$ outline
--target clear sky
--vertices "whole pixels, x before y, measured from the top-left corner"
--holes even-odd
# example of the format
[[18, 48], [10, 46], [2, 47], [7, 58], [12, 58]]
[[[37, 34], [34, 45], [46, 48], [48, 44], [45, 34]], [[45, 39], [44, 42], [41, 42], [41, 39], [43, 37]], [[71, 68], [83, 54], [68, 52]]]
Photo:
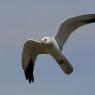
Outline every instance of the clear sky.
[[67, 58], [73, 66], [74, 68], [74, 72], [69, 76], [65, 75], [61, 70], [59, 66], [56, 64], [55, 60], [48, 55], [43, 55], [38, 57], [36, 63], [34, 72], [35, 82], [30, 84], [25, 79], [24, 73], [21, 66], [21, 57], [23, 45], [28, 38], [39, 40], [43, 37], [46, 36], [51, 36], [55, 34], [58, 30], [61, 21], [70, 17], [78, 15], [91, 13], [95, 13], [95, 1], [93, 0], [0, 0], [0, 95], [94, 95], [95, 93], [95, 24], [86, 25], [86, 26], [80, 28], [74, 32], [68, 40], [64, 47], [63, 51], [62, 51]]

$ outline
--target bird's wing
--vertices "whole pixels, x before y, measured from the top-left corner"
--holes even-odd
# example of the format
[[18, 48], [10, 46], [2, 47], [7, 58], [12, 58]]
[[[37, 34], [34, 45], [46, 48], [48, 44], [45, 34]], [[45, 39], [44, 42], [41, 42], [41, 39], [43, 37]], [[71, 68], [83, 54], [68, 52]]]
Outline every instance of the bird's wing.
[[46, 52], [40, 43], [32, 40], [28, 40], [28, 42], [27, 40], [25, 44], [24, 44], [22, 56], [22, 65], [25, 75], [26, 79], [29, 80], [30, 84], [31, 83], [31, 79], [33, 83], [34, 80], [33, 71], [35, 63], [36, 58], [38, 54], [41, 54], [46, 53]]
[[63, 22], [61, 22], [61, 24], [59, 28], [59, 30], [55, 36], [55, 40], [56, 40], [58, 44], [60, 49], [62, 49], [63, 46], [66, 41], [72, 32], [78, 28], [79, 27], [87, 24], [94, 23], [95, 23], [95, 14], [85, 14], [87, 15], [82, 15], [74, 17], [68, 19]]
[[55, 60], [59, 63], [58, 64], [62, 70], [63, 72], [64, 70], [64, 73], [69, 75], [70, 74], [73, 72], [73, 68], [69, 61], [67, 59], [63, 54], [61, 58], [59, 59], [61, 60]]

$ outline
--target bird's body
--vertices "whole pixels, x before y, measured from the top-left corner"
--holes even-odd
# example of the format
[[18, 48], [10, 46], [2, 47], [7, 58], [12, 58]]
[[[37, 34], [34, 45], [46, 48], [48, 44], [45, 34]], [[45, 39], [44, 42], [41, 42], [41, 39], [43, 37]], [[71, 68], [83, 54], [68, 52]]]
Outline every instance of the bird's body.
[[[44, 45], [44, 49], [46, 49], [47, 53], [49, 53], [55, 60], [59, 65], [63, 71], [67, 74], [70, 74], [73, 70], [72, 66], [70, 64], [60, 50], [60, 49], [55, 39], [53, 38], [45, 37], [41, 40], [48, 38], [47, 39], [51, 40], [49, 44], [48, 42], [48, 46], [47, 44], [45, 45], [44, 43], [43, 47]], [[43, 44], [42, 42], [41, 44]]]
[[72, 66], [62, 53], [61, 51], [63, 47], [63, 46], [67, 40], [68, 38], [74, 30], [75, 30], [79, 27], [87, 24], [94, 23], [95, 21], [95, 14], [88, 14], [84, 15], [73, 17], [64, 21], [65, 22], [61, 22], [61, 24], [59, 30], [55, 36], [51, 37], [45, 37], [41, 39], [42, 40], [38, 42], [31, 39], [27, 40], [25, 44], [24, 44], [22, 56], [22, 66], [25, 73], [26, 79], [28, 79], [31, 84], [31, 79], [33, 83], [34, 79], [33, 72], [34, 69], [36, 58], [39, 54], [50, 54], [56, 61], [63, 71], [67, 74], [71, 74], [73, 70], [73, 67]]

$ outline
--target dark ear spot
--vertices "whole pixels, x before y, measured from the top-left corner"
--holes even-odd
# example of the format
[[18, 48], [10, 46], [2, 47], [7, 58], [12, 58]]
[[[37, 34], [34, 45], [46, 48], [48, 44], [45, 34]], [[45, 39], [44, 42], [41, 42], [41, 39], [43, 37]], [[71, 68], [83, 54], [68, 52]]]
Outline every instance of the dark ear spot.
[[47, 41], [46, 37], [44, 40], [45, 41]]

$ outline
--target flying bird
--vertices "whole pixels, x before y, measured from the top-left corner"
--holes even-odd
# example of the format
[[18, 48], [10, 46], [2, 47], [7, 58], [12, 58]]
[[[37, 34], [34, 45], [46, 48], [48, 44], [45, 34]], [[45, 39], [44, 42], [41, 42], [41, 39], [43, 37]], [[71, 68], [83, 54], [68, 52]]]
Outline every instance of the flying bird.
[[66, 58], [62, 53], [62, 50], [63, 46], [69, 37], [72, 33], [74, 31], [81, 26], [92, 23], [95, 23], [95, 14], [86, 14], [84, 15], [83, 15], [72, 17], [66, 20], [61, 22], [58, 32], [52, 37], [45, 37], [40, 40], [41, 41], [37, 41], [30, 39], [28, 39], [25, 43], [23, 47], [22, 58], [22, 66], [25, 74], [26, 80], [28, 80], [30, 84], [32, 80], [33, 83], [34, 81], [34, 77], [33, 73], [36, 59], [39, 54], [50, 54], [55, 60], [63, 71], [68, 75], [72, 73], [73, 72], [73, 68], [72, 66]]

